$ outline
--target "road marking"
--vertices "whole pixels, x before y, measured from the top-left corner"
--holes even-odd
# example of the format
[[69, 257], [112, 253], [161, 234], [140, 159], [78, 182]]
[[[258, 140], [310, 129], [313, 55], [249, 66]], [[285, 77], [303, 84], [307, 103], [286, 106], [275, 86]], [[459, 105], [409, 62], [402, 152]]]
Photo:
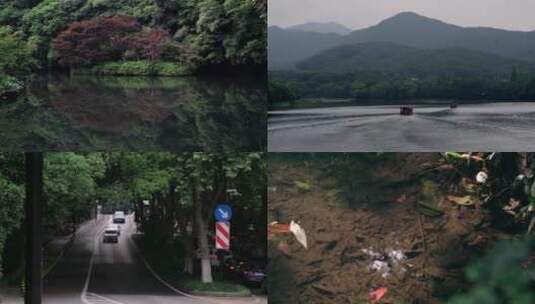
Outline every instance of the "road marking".
[[126, 303], [119, 302], [107, 297], [103, 296], [93, 293], [87, 293], [86, 296], [87, 301], [92, 304], [124, 304]]
[[[98, 294], [88, 292], [88, 288], [90, 283], [91, 275], [93, 268], [95, 256], [100, 243], [100, 236], [105, 232], [106, 226], [96, 234], [93, 246], [93, 250], [83, 291], [82, 291], [80, 299], [85, 304], [126, 304]], [[176, 293], [189, 298], [204, 301], [205, 303], [222, 304], [222, 302], [220, 302], [189, 294], [179, 290], [170, 285], [157, 274], [146, 260], [137, 246], [130, 236], [134, 233], [135, 223], [133, 226], [131, 221], [128, 221], [125, 230], [130, 230], [132, 231], [127, 241], [132, 245], [135, 251], [151, 274], [162, 284]], [[258, 303], [262, 300], [255, 296], [252, 296], [252, 303]], [[130, 214], [127, 218], [132, 216]]]
[[[105, 225], [95, 236], [93, 247], [93, 251], [90, 260], [87, 274], [86, 279], [83, 290], [80, 297], [81, 301], [85, 304], [96, 304], [100, 303], [117, 304], [126, 304], [92, 293], [88, 293], [88, 288], [89, 286], [94, 263], [95, 255], [98, 249], [100, 242], [101, 236], [106, 229]], [[95, 296], [99, 299], [100, 302], [95, 302]], [[102, 302], [103, 299], [109, 302]]]

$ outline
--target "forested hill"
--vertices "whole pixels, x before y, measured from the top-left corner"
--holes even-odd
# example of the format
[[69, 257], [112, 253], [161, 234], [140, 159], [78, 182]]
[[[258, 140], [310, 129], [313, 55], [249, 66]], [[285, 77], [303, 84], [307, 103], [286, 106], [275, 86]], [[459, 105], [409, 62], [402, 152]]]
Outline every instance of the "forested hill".
[[415, 48], [391, 43], [371, 42], [358, 44], [341, 46], [330, 49], [297, 64], [297, 69], [301, 71], [334, 74], [347, 74], [359, 72], [376, 72], [407, 77], [469, 77], [501, 75], [509, 76], [514, 69], [518, 69], [524, 72], [535, 72], [535, 64], [481, 52], [463, 49], [444, 49], [432, 50]]
[[268, 30], [268, 65], [269, 69], [281, 70], [291, 68], [299, 61], [319, 53], [319, 52], [338, 45], [340, 35], [331, 33], [319, 33], [284, 29], [276, 26], [271, 26]]
[[[493, 28], [477, 27], [463, 27], [450, 24], [413, 13], [405, 12], [394, 16], [383, 21], [376, 25], [363, 29], [354, 31], [349, 34], [336, 37], [322, 36], [311, 36], [311, 33], [299, 32], [289, 29], [281, 29], [269, 28], [269, 48], [268, 52], [270, 69], [291, 69], [295, 67], [295, 63], [333, 47], [343, 45], [370, 42], [388, 42], [425, 49], [457, 48], [483, 52], [519, 60], [535, 60], [535, 31], [527, 32], [502, 30]], [[289, 52], [292, 56], [286, 56]]]
[[[60, 64], [75, 65], [90, 65], [109, 61], [138, 60], [163, 61], [177, 63], [193, 69], [210, 66], [251, 66], [264, 67], [266, 60], [266, 43], [267, 1], [263, 0], [3, 0], [0, 5], [0, 26], [10, 32], [9, 36], [15, 37], [25, 44], [41, 67]], [[89, 28], [98, 29], [99, 37], [88, 37]], [[107, 37], [122, 38], [112, 42], [104, 39]], [[86, 59], [81, 61], [71, 60], [73, 56]]]

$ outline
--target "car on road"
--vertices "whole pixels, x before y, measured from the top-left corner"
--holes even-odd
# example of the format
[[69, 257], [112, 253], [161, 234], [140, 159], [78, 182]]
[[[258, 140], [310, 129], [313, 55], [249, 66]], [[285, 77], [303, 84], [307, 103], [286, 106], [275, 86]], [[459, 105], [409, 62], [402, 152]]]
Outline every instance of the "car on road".
[[261, 261], [256, 261], [253, 259], [238, 258], [233, 256], [232, 254], [227, 254], [222, 257], [222, 263], [223, 267], [222, 270], [227, 279], [233, 280], [250, 286], [259, 287], [263, 288], [267, 275], [265, 269], [265, 264]]
[[125, 223], [125, 213], [122, 211], [116, 211], [113, 216], [113, 223], [116, 224], [120, 224]]
[[118, 243], [120, 234], [120, 229], [118, 225], [110, 225], [106, 227], [106, 228], [103, 235], [103, 242], [106, 243], [110, 242], [114, 243]]

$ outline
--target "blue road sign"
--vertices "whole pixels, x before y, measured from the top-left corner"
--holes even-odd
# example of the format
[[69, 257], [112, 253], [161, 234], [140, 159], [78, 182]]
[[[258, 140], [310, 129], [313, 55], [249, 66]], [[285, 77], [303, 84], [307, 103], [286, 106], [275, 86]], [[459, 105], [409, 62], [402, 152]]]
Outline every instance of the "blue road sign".
[[232, 211], [231, 207], [227, 204], [221, 204], [217, 205], [214, 211], [214, 215], [216, 220], [219, 221], [230, 221], [230, 220], [232, 217]]

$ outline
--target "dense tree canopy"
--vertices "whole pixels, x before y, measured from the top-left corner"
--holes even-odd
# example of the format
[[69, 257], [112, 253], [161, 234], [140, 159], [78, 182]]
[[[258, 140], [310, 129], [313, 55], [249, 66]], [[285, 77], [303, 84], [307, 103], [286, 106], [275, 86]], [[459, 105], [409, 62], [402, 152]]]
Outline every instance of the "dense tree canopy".
[[[216, 203], [231, 200], [236, 211], [235, 222], [242, 227], [252, 227], [254, 232], [241, 237], [243, 242], [254, 244], [253, 248], [265, 248], [265, 235], [264, 222], [257, 219], [264, 218], [266, 166], [264, 155], [260, 153], [211, 154], [207, 153], [139, 153], [120, 152], [116, 153], [46, 153], [44, 161], [44, 217], [45, 239], [50, 239], [53, 235], [71, 233], [76, 225], [94, 216], [97, 202], [112, 209], [128, 208], [136, 210], [136, 219], [147, 240], [158, 247], [169, 246], [170, 250], [177, 250], [172, 244], [179, 242], [184, 244], [182, 252], [176, 253], [188, 256], [175, 266], [175, 271], [192, 271], [196, 247], [200, 250], [204, 266], [203, 279], [212, 280], [209, 266], [210, 233], [213, 222], [212, 212]], [[0, 264], [4, 245], [9, 235], [20, 228], [23, 215], [24, 183], [24, 154], [0, 153], [0, 244]], [[227, 189], [234, 189], [238, 196], [230, 197]], [[194, 226], [192, 232], [186, 234], [187, 226]], [[151, 211], [147, 216], [146, 207]]]
[[297, 99], [297, 95], [294, 89], [289, 86], [288, 84], [283, 81], [276, 79], [269, 79], [268, 84], [268, 102], [270, 106], [271, 106], [277, 103], [286, 102], [293, 103]]
[[[235, 66], [242, 65], [262, 67], [266, 61], [266, 37], [267, 5], [265, 0], [203, 0], [199, 1], [187, 0], [182, 1], [142, 0], [82, 0], [66, 1], [58, 0], [24, 1], [7, 0], [0, 4], [0, 25], [9, 25], [21, 32], [24, 39], [34, 46], [33, 55], [42, 63], [53, 63], [54, 58], [70, 65], [92, 63], [80, 59], [84, 55], [95, 56], [103, 60], [114, 61], [124, 58], [113, 52], [103, 55], [104, 37], [96, 41], [91, 40], [87, 31], [96, 27], [101, 35], [117, 33], [114, 28], [117, 24], [105, 24], [114, 21], [122, 21], [125, 16], [135, 19], [139, 26], [147, 28], [132, 40], [132, 44], [126, 46], [131, 52], [126, 58], [144, 57], [153, 60], [163, 55], [165, 60], [185, 64], [192, 68], [197, 68], [216, 65]], [[73, 58], [64, 58], [65, 53], [69, 48], [70, 43]], [[147, 42], [146, 48], [139, 47], [142, 42]], [[112, 27], [106, 31], [107, 25]]]
[[[271, 78], [289, 88], [293, 88], [293, 94], [304, 97], [316, 98], [320, 97], [337, 98], [348, 98], [358, 102], [372, 100], [436, 99], [435, 98], [470, 100], [532, 100], [535, 95], [535, 75], [527, 73], [521, 73], [513, 69], [510, 74], [506, 75], [471, 77], [435, 77], [423, 78], [403, 77], [399, 75], [380, 73], [329, 74], [317, 73], [272, 72]], [[277, 100], [271, 102], [283, 101], [280, 96]]]
[[54, 234], [58, 230], [65, 230], [72, 229], [72, 227], [65, 227], [69, 224], [74, 224], [90, 216], [91, 209], [94, 205], [97, 189], [96, 180], [104, 174], [105, 168], [101, 153], [82, 155], [74, 153], [50, 153], [45, 157], [44, 172], [44, 190], [46, 199], [45, 218], [45, 227]]
[[26, 73], [31, 70], [35, 63], [31, 56], [31, 48], [22, 38], [20, 32], [14, 32], [13, 28], [9, 26], [0, 26], [0, 96], [3, 92], [17, 90], [21, 87], [21, 84], [13, 77], [22, 73]]
[[[258, 222], [258, 218], [262, 218], [263, 207], [265, 202], [264, 192], [265, 186], [265, 160], [262, 153], [245, 153], [223, 154], [193, 153], [172, 154], [164, 153], [122, 153], [111, 155], [108, 161], [109, 167], [107, 184], [117, 187], [120, 183], [122, 191], [130, 193], [131, 200], [135, 203], [136, 215], [146, 236], [145, 240], [151, 244], [148, 248], [154, 248], [156, 244], [160, 246], [170, 246], [170, 250], [175, 250], [173, 244], [177, 231], [181, 232], [179, 241], [185, 251], [176, 255], [185, 254], [184, 260], [170, 267], [179, 267], [178, 271], [193, 272], [192, 263], [195, 247], [199, 248], [201, 256], [204, 281], [208, 282], [212, 280], [209, 263], [209, 226], [213, 222], [212, 212], [216, 203], [228, 199], [227, 192], [229, 188], [236, 189], [241, 195], [234, 199], [234, 208], [245, 211], [237, 216], [236, 220], [241, 223], [241, 227], [254, 226], [256, 233], [247, 236], [248, 241], [256, 244], [255, 248], [262, 248], [265, 235], [262, 221]], [[150, 201], [150, 217], [145, 215], [143, 201]], [[194, 227], [195, 234], [186, 234], [187, 226]]]
[[22, 184], [24, 182], [23, 163], [23, 159], [22, 154], [6, 153], [0, 153], [0, 240], [0, 278], [2, 277], [4, 246], [7, 238], [15, 229], [20, 229], [23, 216], [23, 209], [24, 187]]

